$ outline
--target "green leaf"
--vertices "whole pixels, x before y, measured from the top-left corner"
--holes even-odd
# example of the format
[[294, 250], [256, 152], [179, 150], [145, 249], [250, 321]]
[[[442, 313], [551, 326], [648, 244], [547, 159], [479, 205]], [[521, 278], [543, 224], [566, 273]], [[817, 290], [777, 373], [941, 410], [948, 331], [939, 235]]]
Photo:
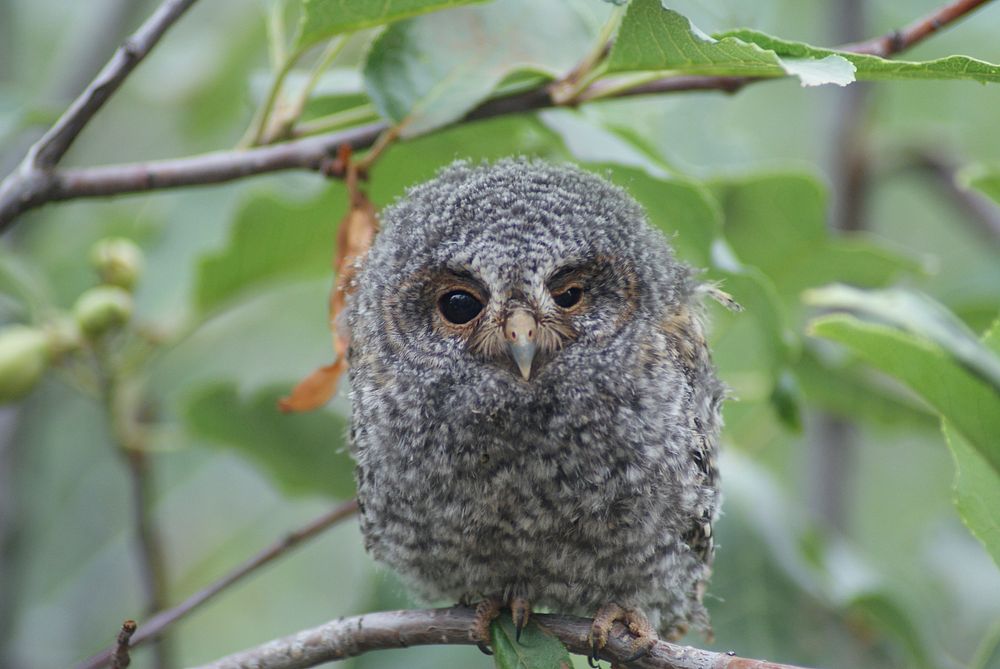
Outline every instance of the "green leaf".
[[301, 19], [295, 41], [296, 50], [301, 50], [335, 35], [380, 25], [406, 18], [447, 8], [483, 1], [484, 0], [386, 0], [382, 2], [374, 2], [370, 0], [303, 0]]
[[572, 669], [572, 663], [568, 652], [559, 640], [531, 620], [523, 630], [519, 641], [515, 639], [515, 628], [508, 616], [501, 615], [491, 624], [491, 646], [494, 652], [494, 658], [496, 669]]
[[567, 160], [557, 138], [532, 115], [508, 115], [485, 120], [472, 124], [458, 124], [436, 132], [392, 145], [383, 158], [376, 162], [370, 178], [370, 197], [379, 207], [390, 203], [404, 194], [406, 189], [433, 177], [441, 168], [451, 163], [459, 156], [472, 161], [495, 160], [510, 156], [513, 147], [523, 154], [553, 160]]
[[722, 204], [726, 215], [724, 233], [741, 262], [760, 268], [772, 281], [789, 309], [797, 307], [802, 290], [810, 287], [840, 281], [865, 286], [884, 286], [903, 273], [922, 271], [922, 265], [917, 260], [879, 245], [872, 239], [862, 235], [832, 236], [826, 228], [826, 193], [819, 181], [808, 175], [796, 173], [779, 173], [714, 183], [713, 188]]
[[827, 84], [847, 85], [857, 79], [966, 79], [984, 82], [1000, 82], [1000, 66], [964, 56], [956, 56], [921, 62], [889, 60], [874, 56], [814, 47], [805, 43], [780, 39], [754, 30], [738, 29], [709, 36], [692, 24], [686, 17], [662, 6], [660, 0], [632, 0], [607, 63], [609, 72], [640, 71], [666, 71], [697, 75], [767, 77], [797, 76], [803, 86]]
[[234, 448], [243, 454], [271, 477], [278, 487], [290, 495], [315, 494], [345, 499], [354, 495], [353, 462], [346, 452], [347, 419], [329, 410], [321, 410], [305, 414], [283, 414], [277, 410], [277, 399], [288, 392], [288, 386], [266, 388], [247, 398], [241, 397], [232, 383], [213, 383], [191, 394], [184, 411], [184, 418], [191, 433], [212, 442]]
[[786, 369], [778, 378], [770, 399], [772, 405], [779, 419], [787, 428], [796, 433], [801, 433], [803, 429], [802, 416], [803, 395], [796, 378]]
[[806, 302], [813, 305], [857, 312], [927, 338], [945, 350], [970, 372], [992, 386], [1000, 396], [1000, 359], [991, 351], [955, 316], [939, 303], [922, 294], [902, 289], [872, 290], [865, 291], [843, 285], [837, 284], [807, 291], [804, 297]]
[[802, 355], [794, 364], [794, 372], [809, 404], [849, 419], [893, 425], [911, 425], [928, 430], [937, 430], [939, 421], [936, 415], [918, 400], [894, 384], [888, 384], [868, 367], [854, 360], [844, 360], [842, 356], [824, 356], [818, 346], [806, 346]]
[[975, 165], [959, 171], [956, 180], [963, 187], [975, 189], [990, 198], [996, 203], [1000, 205], [1000, 170], [992, 169], [979, 165]]
[[957, 55], [930, 61], [915, 62], [911, 61], [889, 60], [874, 56], [814, 47], [804, 43], [780, 39], [752, 30], [741, 29], [726, 32], [718, 37], [723, 40], [736, 39], [755, 44], [764, 49], [772, 51], [783, 59], [794, 58], [811, 59], [835, 57], [846, 59], [855, 67], [857, 79], [876, 80], [925, 79], [947, 80], [964, 79], [985, 83], [1000, 82], [1000, 66], [973, 58]]
[[854, 66], [840, 55], [828, 54], [817, 58], [802, 56], [785, 59], [774, 52], [737, 37], [727, 36], [717, 39], [706, 34], [679, 13], [664, 8], [658, 0], [633, 0], [628, 9], [609, 57], [608, 70], [612, 72], [643, 70], [665, 70], [696, 75], [779, 77], [789, 75], [797, 76], [804, 87], [832, 83], [844, 86], [854, 81]]
[[842, 342], [871, 365], [902, 381], [938, 410], [976, 449], [981, 456], [993, 469], [993, 474], [1000, 474], [1000, 394], [991, 386], [967, 371], [953, 356], [952, 352], [929, 339], [880, 324], [866, 322], [852, 316], [837, 314], [815, 319], [810, 326], [812, 334]]
[[942, 422], [942, 429], [955, 464], [955, 504], [963, 521], [973, 535], [982, 542], [996, 563], [1000, 566], [1000, 486], [1000, 473], [990, 465], [977, 449], [970, 444], [945, 418]]
[[532, 0], [506, 0], [411, 19], [391, 26], [372, 45], [364, 70], [367, 90], [379, 112], [393, 123], [404, 123], [403, 136], [415, 136], [456, 120], [488, 97], [512, 72], [528, 70], [554, 77], [572, 68], [590, 47], [593, 39], [593, 30], [585, 15], [571, 2], [536, 2]]
[[996, 325], [984, 339], [974, 357], [969, 357], [965, 331], [941, 306], [929, 302], [929, 297], [888, 300], [884, 292], [875, 292], [866, 303], [864, 295], [846, 294], [846, 300], [833, 299], [846, 293], [838, 287], [820, 294], [822, 304], [849, 305], [921, 333], [916, 334], [842, 315], [827, 316], [813, 322], [812, 332], [846, 344], [872, 365], [900, 379], [941, 412], [943, 431], [956, 466], [955, 503], [964, 522], [1000, 565], [1000, 472], [1000, 390], [984, 380], [989, 376], [984, 370], [1000, 351], [1000, 325]]
[[339, 221], [348, 207], [343, 187], [336, 185], [328, 188], [318, 197], [303, 202], [290, 200], [268, 193], [253, 194], [240, 208], [233, 224], [228, 245], [223, 250], [202, 258], [198, 270], [196, 284], [196, 305], [204, 313], [251, 289], [279, 279], [300, 279], [330, 275], [335, 233]]

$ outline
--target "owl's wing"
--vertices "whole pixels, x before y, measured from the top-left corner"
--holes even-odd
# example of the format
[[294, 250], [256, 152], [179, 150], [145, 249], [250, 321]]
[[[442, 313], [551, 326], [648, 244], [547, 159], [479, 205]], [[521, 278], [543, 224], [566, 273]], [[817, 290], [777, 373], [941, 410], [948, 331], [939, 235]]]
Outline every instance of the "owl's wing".
[[682, 537], [687, 545], [709, 565], [712, 560], [714, 547], [712, 526], [719, 506], [717, 455], [720, 424], [720, 407], [725, 394], [724, 386], [717, 380], [711, 359], [698, 306], [687, 304], [671, 309], [661, 321], [662, 332], [666, 335], [674, 364], [682, 371], [688, 387], [685, 415], [691, 435], [690, 454], [696, 469], [696, 483], [701, 491], [699, 507], [690, 527]]

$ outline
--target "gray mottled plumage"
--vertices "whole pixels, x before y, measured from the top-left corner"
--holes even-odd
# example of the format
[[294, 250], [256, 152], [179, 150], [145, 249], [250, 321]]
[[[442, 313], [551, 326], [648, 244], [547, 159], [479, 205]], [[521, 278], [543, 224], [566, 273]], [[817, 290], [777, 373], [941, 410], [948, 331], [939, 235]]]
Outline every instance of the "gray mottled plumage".
[[[394, 568], [426, 598], [472, 601], [486, 596], [518, 596], [560, 612], [588, 615], [609, 602], [642, 610], [664, 635], [677, 636], [691, 625], [708, 628], [701, 600], [712, 558], [711, 528], [719, 503], [716, 457], [723, 389], [713, 371], [699, 318], [698, 285], [690, 269], [677, 261], [663, 236], [650, 228], [639, 205], [622, 190], [579, 168], [508, 159], [492, 165], [454, 164], [383, 212], [383, 226], [357, 278], [346, 321], [350, 334], [350, 372], [353, 403], [352, 439], [364, 537], [373, 556]], [[538, 321], [539, 352], [529, 381], [523, 378], [502, 341], [504, 319], [515, 309], [528, 310]], [[445, 321], [437, 304], [442, 293], [456, 286], [478, 295], [486, 308], [470, 325], [457, 327]], [[582, 288], [583, 297], [573, 309], [561, 309], [551, 297], [569, 282]]]

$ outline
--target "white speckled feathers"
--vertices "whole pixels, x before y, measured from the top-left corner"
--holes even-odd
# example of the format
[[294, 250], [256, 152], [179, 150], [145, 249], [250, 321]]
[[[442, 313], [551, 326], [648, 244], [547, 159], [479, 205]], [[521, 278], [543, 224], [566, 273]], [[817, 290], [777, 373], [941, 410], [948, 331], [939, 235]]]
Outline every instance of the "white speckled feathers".
[[[608, 601], [643, 609], [665, 633], [676, 636], [692, 624], [708, 626], [701, 598], [712, 558], [711, 526], [719, 501], [715, 463], [723, 389], [715, 376], [702, 332], [692, 271], [677, 261], [663, 236], [650, 228], [639, 205], [622, 190], [581, 169], [524, 160], [505, 160], [492, 165], [454, 164], [383, 212], [383, 227], [358, 277], [347, 317], [351, 338], [352, 436], [366, 544], [375, 557], [394, 568], [427, 598], [456, 600], [514, 593], [556, 610], [590, 615]], [[522, 377], [503, 344], [503, 323], [515, 310], [530, 314], [547, 343], [540, 345], [529, 380]], [[442, 316], [441, 299], [457, 289], [471, 294], [482, 309], [469, 323], [455, 324]], [[568, 287], [579, 287], [578, 302], [564, 308], [554, 300]]]

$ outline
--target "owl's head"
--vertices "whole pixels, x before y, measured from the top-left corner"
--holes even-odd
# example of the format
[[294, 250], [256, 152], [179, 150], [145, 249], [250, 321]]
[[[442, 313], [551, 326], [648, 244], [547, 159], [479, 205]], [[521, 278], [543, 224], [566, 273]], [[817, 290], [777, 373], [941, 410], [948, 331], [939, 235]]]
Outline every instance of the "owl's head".
[[670, 306], [686, 302], [694, 285], [687, 267], [676, 262], [664, 237], [649, 227], [642, 209], [628, 194], [598, 176], [573, 167], [512, 158], [491, 165], [475, 166], [459, 161], [444, 169], [436, 178], [412, 189], [407, 196], [383, 212], [383, 226], [358, 278], [351, 318], [352, 340], [379, 341], [392, 351], [397, 364], [432, 373], [473, 366], [489, 376], [532, 385], [557, 372], [568, 355], [579, 361], [599, 352], [634, 323], [657, 323]]

